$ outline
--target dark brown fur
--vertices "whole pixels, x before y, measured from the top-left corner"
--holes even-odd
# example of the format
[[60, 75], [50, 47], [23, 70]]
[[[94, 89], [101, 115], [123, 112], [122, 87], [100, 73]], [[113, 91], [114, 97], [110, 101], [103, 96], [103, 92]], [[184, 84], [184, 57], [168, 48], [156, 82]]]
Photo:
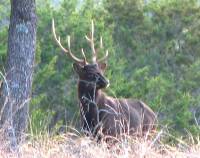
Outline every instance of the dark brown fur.
[[[81, 115], [83, 123], [83, 129], [94, 136], [100, 133], [107, 136], [112, 136], [116, 137], [122, 134], [133, 134], [140, 135], [152, 130], [155, 129], [155, 125], [156, 117], [155, 113], [144, 103], [142, 101], [130, 99], [120, 99], [107, 96], [101, 89], [105, 88], [109, 83], [102, 74], [101, 69], [96, 65], [92, 65], [81, 66], [77, 64], [74, 64], [74, 68], [79, 75], [78, 88], [78, 96], [80, 101]], [[100, 82], [96, 82], [97, 79], [88, 77], [89, 76], [95, 75], [100, 78]]]

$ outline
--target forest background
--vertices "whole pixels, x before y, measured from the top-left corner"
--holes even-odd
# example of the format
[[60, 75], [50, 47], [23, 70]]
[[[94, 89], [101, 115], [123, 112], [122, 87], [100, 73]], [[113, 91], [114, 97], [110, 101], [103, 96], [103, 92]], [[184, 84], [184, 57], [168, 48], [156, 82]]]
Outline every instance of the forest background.
[[[48, 131], [53, 132], [62, 131], [66, 125], [79, 128], [79, 113], [77, 95], [77, 77], [72, 68], [72, 63], [68, 57], [60, 50], [53, 39], [51, 28], [51, 22], [53, 17], [56, 24], [57, 32], [61, 37], [61, 39], [65, 39], [67, 35], [71, 35], [71, 47], [77, 56], [81, 56], [80, 49], [83, 48], [86, 50], [86, 56], [90, 59], [91, 53], [88, 44], [84, 38], [85, 34], [90, 32], [91, 20], [94, 19], [95, 29], [95, 35], [97, 42], [102, 35], [104, 43], [104, 48], [109, 50], [108, 67], [104, 75], [110, 80], [110, 87], [105, 90], [111, 96], [136, 98], [144, 101], [157, 113], [159, 121], [160, 128], [166, 127], [173, 134], [179, 136], [184, 136], [190, 133], [193, 135], [199, 135], [200, 131], [200, 28], [200, 2], [197, 0], [159, 0], [155, 1], [151, 0], [146, 1], [138, 0], [72, 0], [53, 1], [51, 0], [36, 0], [38, 21], [37, 34], [37, 43], [34, 78], [31, 103], [30, 108], [29, 129], [32, 133], [36, 134]], [[7, 48], [7, 35], [9, 23], [10, 5], [8, 0], [1, 0], [0, 7], [0, 71], [4, 72]], [[99, 55], [103, 55], [103, 50]]]

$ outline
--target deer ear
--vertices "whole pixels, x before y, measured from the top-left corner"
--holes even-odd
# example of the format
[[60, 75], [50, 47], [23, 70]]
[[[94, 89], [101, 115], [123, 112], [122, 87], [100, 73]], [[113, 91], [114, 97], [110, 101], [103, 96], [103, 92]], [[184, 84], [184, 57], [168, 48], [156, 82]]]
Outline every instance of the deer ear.
[[73, 63], [73, 68], [78, 74], [82, 73], [83, 69], [83, 66], [82, 65], [77, 63]]
[[107, 66], [107, 64], [105, 63], [98, 63], [99, 68], [103, 71], [105, 71], [105, 70]]

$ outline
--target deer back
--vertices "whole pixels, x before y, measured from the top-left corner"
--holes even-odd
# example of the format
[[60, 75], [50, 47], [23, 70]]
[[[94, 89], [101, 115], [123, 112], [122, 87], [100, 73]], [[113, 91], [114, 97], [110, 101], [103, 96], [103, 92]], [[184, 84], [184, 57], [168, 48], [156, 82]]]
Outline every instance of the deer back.
[[156, 116], [154, 112], [143, 102], [138, 100], [128, 99], [123, 99], [113, 98], [108, 96], [104, 93], [101, 93], [98, 100], [97, 101], [97, 105], [99, 105], [99, 110], [103, 112], [100, 113], [100, 119], [102, 122], [102, 130], [103, 134], [108, 135], [116, 136], [125, 133], [141, 135], [156, 128], [155, 123], [156, 125]]

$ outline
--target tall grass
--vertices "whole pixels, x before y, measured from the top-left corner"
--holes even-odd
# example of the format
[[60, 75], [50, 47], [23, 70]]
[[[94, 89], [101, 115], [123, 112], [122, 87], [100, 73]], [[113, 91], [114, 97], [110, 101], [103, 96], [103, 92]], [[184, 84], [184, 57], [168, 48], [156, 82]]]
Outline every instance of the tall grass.
[[[0, 157], [4, 158], [8, 157], [14, 158], [18, 157], [25, 158], [78, 158], [200, 158], [200, 142], [199, 138], [194, 138], [190, 135], [186, 141], [171, 136], [170, 134], [162, 130], [151, 137], [134, 138], [128, 135], [121, 138], [118, 138], [116, 142], [112, 144], [110, 143], [105, 143], [104, 141], [97, 143], [92, 138], [81, 135], [75, 132], [67, 132], [67, 133], [55, 136], [51, 136], [42, 134], [37, 136], [29, 135], [27, 141], [20, 145], [18, 152], [11, 153], [1, 150], [0, 153]], [[164, 143], [164, 139], [172, 138], [177, 142], [173, 144]]]

